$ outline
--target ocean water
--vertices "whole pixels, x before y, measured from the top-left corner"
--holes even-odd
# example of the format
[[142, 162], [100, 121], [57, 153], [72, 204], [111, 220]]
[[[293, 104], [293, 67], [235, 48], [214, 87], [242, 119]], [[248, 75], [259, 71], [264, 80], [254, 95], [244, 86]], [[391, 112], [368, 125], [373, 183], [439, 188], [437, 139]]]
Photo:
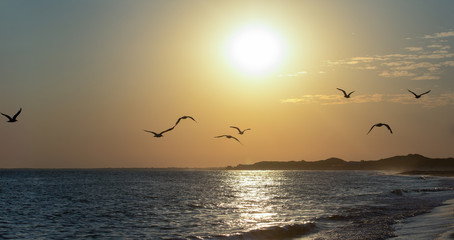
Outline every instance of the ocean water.
[[[426, 213], [450, 199], [454, 199], [454, 178], [406, 176], [371, 171], [166, 171], [147, 169], [103, 170], [0, 170], [0, 239], [215, 239], [418, 239], [417, 235], [407, 238], [409, 232], [418, 232], [420, 228], [411, 229], [412, 217]], [[453, 229], [448, 225], [436, 234], [446, 234]], [[430, 222], [439, 221], [434, 217]]]

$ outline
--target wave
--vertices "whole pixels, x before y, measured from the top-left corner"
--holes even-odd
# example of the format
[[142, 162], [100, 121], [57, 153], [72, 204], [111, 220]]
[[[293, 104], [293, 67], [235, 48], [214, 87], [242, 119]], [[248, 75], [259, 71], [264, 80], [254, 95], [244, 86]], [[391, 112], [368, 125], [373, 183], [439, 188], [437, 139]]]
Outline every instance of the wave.
[[328, 220], [337, 221], [344, 221], [348, 219], [348, 216], [346, 216], [335, 214], [336, 215], [331, 215], [325, 218]]
[[299, 223], [291, 224], [280, 226], [271, 226], [247, 231], [228, 235], [220, 235], [212, 236], [205, 238], [197, 238], [200, 239], [239, 240], [276, 239], [293, 238], [308, 234], [313, 233], [317, 225], [313, 222], [306, 222], [304, 223]]
[[450, 191], [454, 190], [452, 187], [436, 187], [434, 188], [413, 189], [395, 189], [391, 191], [391, 194], [401, 196], [405, 193], [412, 193], [410, 192], [416, 193], [433, 192], [437, 192]]

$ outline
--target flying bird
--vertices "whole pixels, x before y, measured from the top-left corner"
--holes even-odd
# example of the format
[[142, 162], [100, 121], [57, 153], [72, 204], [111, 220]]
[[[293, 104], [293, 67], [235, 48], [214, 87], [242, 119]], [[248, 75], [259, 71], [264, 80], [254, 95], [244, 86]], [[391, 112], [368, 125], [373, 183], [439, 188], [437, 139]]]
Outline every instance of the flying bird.
[[236, 138], [230, 135], [222, 135], [218, 136], [215, 136], [215, 138], [218, 138], [225, 137], [229, 139], [233, 139], [237, 141], [241, 144], [241, 142]]
[[175, 124], [174, 127], [178, 125], [177, 124], [181, 121], [180, 120], [189, 118], [190, 119], [191, 119], [195, 122], [197, 122], [193, 117], [189, 116], [183, 116], [179, 118]]
[[417, 99], [421, 97], [421, 96], [426, 94], [430, 92], [431, 90], [428, 91], [420, 94], [417, 94], [412, 91], [408, 89], [406, 89], [416, 97], [414, 98], [418, 98]]
[[246, 131], [251, 130], [250, 128], [246, 129], [245, 128], [242, 132], [238, 127], [232, 126], [229, 127], [232, 128], [233, 128], [237, 130], [240, 135], [243, 135]]
[[380, 127], [384, 126], [389, 130], [391, 134], [393, 133], [389, 125], [384, 123], [379, 123], [375, 124], [372, 126], [367, 134], [369, 134], [372, 130], [374, 127]]
[[173, 127], [171, 128], [170, 128], [166, 130], [159, 133], [153, 132], [154, 131], [145, 130], [143, 131], [154, 134], [154, 137], [161, 138], [159, 137], [163, 137], [163, 134], [174, 129], [174, 127]]
[[17, 120], [18, 115], [21, 113], [22, 109], [21, 107], [18, 112], [12, 117], [9, 116], [9, 115], [2, 113], [1, 114], [9, 119], [8, 120], [7, 122], [16, 122]]
[[346, 91], [342, 90], [344, 89], [337, 88], [338, 90], [343, 92], [345, 98], [350, 98], [350, 95], [356, 91], [353, 91], [347, 94]]

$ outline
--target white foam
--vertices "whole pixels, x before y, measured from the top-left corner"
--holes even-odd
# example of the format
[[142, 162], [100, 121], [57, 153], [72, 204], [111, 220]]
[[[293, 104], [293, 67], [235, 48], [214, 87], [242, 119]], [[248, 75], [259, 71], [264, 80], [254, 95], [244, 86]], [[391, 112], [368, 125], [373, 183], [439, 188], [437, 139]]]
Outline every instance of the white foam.
[[396, 230], [395, 232], [397, 236], [392, 240], [402, 240], [407, 239], [411, 240], [426, 239], [436, 239], [440, 240], [447, 239], [453, 239], [451, 234], [454, 234], [454, 199], [444, 201], [444, 205], [443, 205], [432, 210], [431, 212], [410, 218], [406, 219], [399, 223], [394, 226]]

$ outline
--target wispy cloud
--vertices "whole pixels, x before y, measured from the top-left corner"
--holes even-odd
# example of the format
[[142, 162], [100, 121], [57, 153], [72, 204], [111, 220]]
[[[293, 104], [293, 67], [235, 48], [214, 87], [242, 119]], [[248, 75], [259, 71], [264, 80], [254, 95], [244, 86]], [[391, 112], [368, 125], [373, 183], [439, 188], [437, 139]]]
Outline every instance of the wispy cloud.
[[353, 98], [346, 99], [341, 95], [338, 94], [334, 95], [304, 95], [300, 97], [294, 98], [282, 99], [280, 103], [292, 103], [311, 104], [332, 105], [337, 104], [341, 104], [362, 103], [379, 102], [383, 101], [383, 96], [385, 96], [381, 94], [365, 95], [358, 95]]
[[415, 76], [415, 73], [412, 73], [408, 71], [399, 70], [395, 70], [391, 71], [386, 70], [382, 72], [378, 75], [380, 76], [388, 78], [393, 77], [408, 77]]
[[358, 95], [349, 99], [345, 99], [343, 96], [337, 95], [303, 95], [302, 97], [282, 99], [280, 103], [307, 104], [334, 105], [345, 104], [358, 104], [369, 103], [386, 102], [400, 104], [419, 104], [424, 107], [431, 108], [440, 107], [450, 105], [454, 105], [454, 92], [450, 92], [448, 93], [443, 93], [439, 95], [427, 95], [420, 99], [416, 99], [410, 94], [380, 94], [362, 95]]
[[405, 49], [412, 52], [422, 51], [424, 49], [421, 47], [406, 47]]
[[429, 45], [426, 47], [430, 48], [437, 48], [442, 50], [446, 50], [452, 48], [448, 45], [434, 44]]
[[428, 74], [423, 74], [425, 75], [419, 76], [412, 78], [412, 80], [436, 80], [441, 78], [438, 76], [436, 76]]
[[281, 78], [284, 77], [292, 77], [309, 76], [313, 76], [317, 74], [323, 74], [326, 72], [319, 70], [317, 71], [301, 71], [294, 73], [280, 74], [277, 76]]
[[309, 74], [305, 71], [301, 71], [296, 73], [282, 74], [278, 75], [278, 77], [297, 77], [302, 75], [306, 75]]
[[[343, 59], [326, 61], [322, 69], [330, 69], [326, 71], [332, 71], [338, 68], [344, 68], [375, 72], [378, 76], [386, 78], [406, 79], [413, 80], [436, 80], [441, 79], [443, 71], [454, 66], [454, 53], [450, 51], [451, 47], [446, 38], [450, 37], [454, 37], [454, 32], [443, 32], [421, 37], [409, 38], [418, 42], [393, 53], [359, 56]], [[454, 92], [440, 94], [436, 95], [432, 93], [420, 99], [416, 99], [411, 95], [406, 92], [402, 94], [383, 94], [361, 95], [357, 94], [353, 97], [349, 99], [345, 99], [342, 95], [337, 94], [329, 95], [306, 95], [291, 98], [281, 99], [281, 103], [294, 104], [317, 104], [324, 105], [355, 104], [384, 102], [400, 104], [418, 104], [424, 107], [431, 108], [449, 105], [454, 105]], [[309, 74], [305, 71], [292, 74], [282, 75], [280, 77], [294, 77]]]
[[326, 61], [327, 66], [346, 66], [350, 68], [361, 70], [373, 70], [377, 71], [377, 75], [386, 78], [404, 78], [414, 80], [433, 80], [440, 79], [441, 74], [445, 68], [454, 66], [454, 53], [449, 51], [452, 48], [443, 41], [439, 40], [438, 38], [454, 37], [454, 32], [443, 32], [424, 36], [423, 39], [427, 39], [423, 43], [415, 44], [405, 48], [399, 52], [387, 54], [367, 56], [359, 56], [345, 59]]
[[454, 36], [454, 31], [450, 31], [448, 32], [443, 32], [437, 33], [430, 35], [425, 35], [424, 38], [427, 39], [441, 38], [452, 37]]
[[446, 61], [442, 63], [443, 65], [447, 66], [454, 67], [454, 61]]

